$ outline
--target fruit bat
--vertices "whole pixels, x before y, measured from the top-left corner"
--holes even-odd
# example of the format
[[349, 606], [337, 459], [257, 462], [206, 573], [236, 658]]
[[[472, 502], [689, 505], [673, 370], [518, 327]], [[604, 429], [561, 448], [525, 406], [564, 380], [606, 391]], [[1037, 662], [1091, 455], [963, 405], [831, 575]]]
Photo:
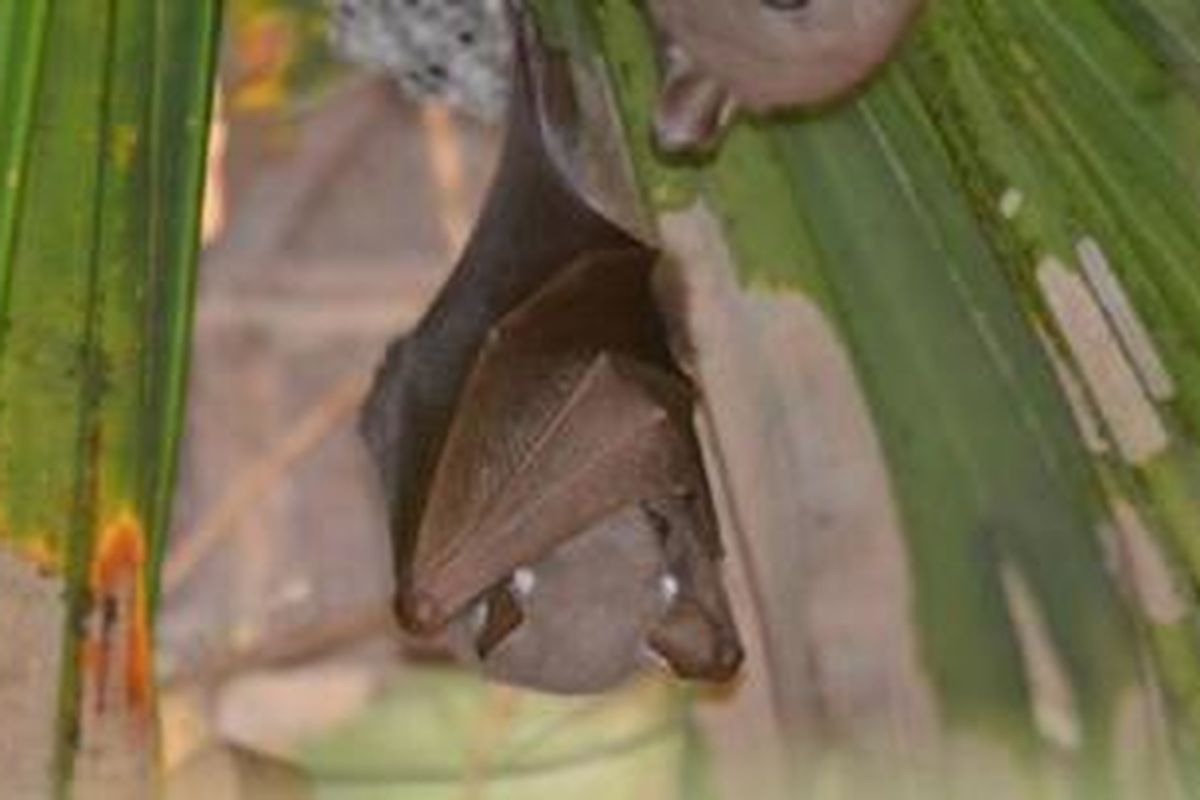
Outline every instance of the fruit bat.
[[663, 82], [655, 115], [656, 140], [665, 151], [683, 151], [709, 148], [740, 106], [760, 113], [785, 107], [822, 104], [845, 94], [864, 82], [891, 54], [921, 7], [924, 0], [649, 0], [649, 9], [662, 38]]
[[515, 74], [506, 141], [495, 181], [459, 264], [411, 335], [391, 344], [363, 410], [362, 428], [389, 500], [397, 588], [395, 606], [402, 628], [421, 636], [442, 635], [455, 654], [497, 680], [554, 692], [595, 692], [618, 684], [647, 662], [663, 662], [681, 677], [720, 680], [734, 676], [743, 655], [720, 577], [721, 547], [692, 417], [696, 393], [673, 360], [649, 280], [658, 254], [590, 207], [569, 178], [575, 116], [568, 65], [542, 44], [531, 21], [515, 11]]

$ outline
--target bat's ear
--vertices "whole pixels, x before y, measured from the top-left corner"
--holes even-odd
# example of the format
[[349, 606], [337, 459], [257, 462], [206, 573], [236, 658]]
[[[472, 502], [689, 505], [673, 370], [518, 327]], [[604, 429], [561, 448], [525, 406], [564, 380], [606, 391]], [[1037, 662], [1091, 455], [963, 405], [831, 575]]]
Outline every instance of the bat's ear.
[[475, 648], [477, 656], [483, 661], [514, 630], [524, 621], [524, 613], [507, 583], [497, 586], [486, 595], [483, 604], [484, 613], [481, 627], [475, 635]]
[[663, 75], [654, 111], [653, 126], [655, 143], [662, 152], [671, 155], [691, 154], [706, 155], [714, 151], [737, 112], [737, 103], [725, 86], [700, 69], [682, 48], [664, 39]]
[[731, 679], [736, 673], [743, 659], [743, 652], [736, 636], [709, 615], [701, 605], [693, 599], [682, 595], [672, 603], [671, 607], [649, 635], [648, 643], [652, 650], [666, 661], [676, 675], [682, 678], [721, 682]]

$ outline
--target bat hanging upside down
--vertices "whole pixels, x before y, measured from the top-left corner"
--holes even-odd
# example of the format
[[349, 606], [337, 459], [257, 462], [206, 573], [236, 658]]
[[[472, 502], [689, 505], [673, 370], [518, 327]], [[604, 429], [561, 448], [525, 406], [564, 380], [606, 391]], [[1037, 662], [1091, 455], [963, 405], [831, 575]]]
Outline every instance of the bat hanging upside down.
[[681, 677], [723, 681], [735, 675], [743, 655], [720, 576], [721, 546], [693, 421], [694, 390], [672, 358], [649, 280], [658, 254], [594, 210], [572, 184], [563, 163], [571, 138], [573, 96], [566, 62], [543, 47], [529, 21], [516, 15], [515, 78], [505, 150], [480, 220], [451, 278], [412, 334], [391, 345], [364, 411], [362, 426], [389, 499], [397, 587], [396, 611], [403, 628], [422, 636], [443, 635], [457, 656], [497, 680], [554, 692], [595, 692], [617, 685], [647, 663], [663, 663]]

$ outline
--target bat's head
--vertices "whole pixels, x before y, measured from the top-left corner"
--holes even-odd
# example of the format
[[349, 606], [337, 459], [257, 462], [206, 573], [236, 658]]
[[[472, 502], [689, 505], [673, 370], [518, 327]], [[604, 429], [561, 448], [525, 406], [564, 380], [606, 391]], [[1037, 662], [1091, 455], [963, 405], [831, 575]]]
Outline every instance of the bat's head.
[[664, 544], [660, 523], [640, 508], [630, 508], [606, 518], [561, 545], [540, 562], [518, 569], [508, 581], [491, 589], [451, 623], [449, 637], [456, 654], [494, 680], [559, 693], [597, 692], [618, 686], [645, 665], [664, 662], [681, 676], [717, 679], [732, 677], [742, 657], [735, 634], [706, 613], [691, 588], [692, 576], [682, 573]]
[[652, 0], [650, 7], [664, 37], [664, 84], [655, 113], [656, 138], [667, 151], [692, 150], [710, 145], [728, 119], [731, 103], [757, 111], [828, 102], [858, 87], [890, 56], [924, 0]]

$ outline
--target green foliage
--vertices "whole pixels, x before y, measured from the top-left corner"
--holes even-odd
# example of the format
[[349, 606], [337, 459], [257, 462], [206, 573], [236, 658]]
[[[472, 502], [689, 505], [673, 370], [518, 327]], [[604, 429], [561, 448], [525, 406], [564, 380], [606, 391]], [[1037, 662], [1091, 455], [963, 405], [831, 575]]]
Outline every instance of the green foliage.
[[[949, 724], [1000, 733], [1022, 753], [1037, 745], [1030, 687], [1003, 577], [1018, 572], [1036, 600], [1069, 680], [1082, 731], [1082, 755], [1094, 775], [1106, 774], [1120, 745], [1114, 737], [1120, 701], [1136, 683], [1142, 643], [1148, 641], [1177, 706], [1175, 740], [1193, 738], [1196, 637], [1188, 622], [1162, 626], [1124, 604], [1106, 562], [1113, 507], [1129, 504], [1194, 582], [1200, 474], [1196, 472], [1198, 312], [1200, 238], [1200, 105], [1196, 89], [1198, 13], [1188, 4], [1167, 2], [1053, 3], [1047, 0], [934, 2], [900, 60], [854, 102], [816, 112], [738, 123], [711, 163], [672, 164], [650, 150], [646, 87], [655, 82], [648, 38], [634, 32], [640, 9], [628, 0], [574, 4], [590, 10], [591, 57], [600, 52], [614, 86], [643, 193], [661, 216], [680, 206], [675, 184], [686, 179], [720, 216], [748, 290], [806, 293], [836, 320], [852, 353], [885, 450], [907, 533], [924, 661]], [[1052, 260], [1083, 287], [1085, 302], [1111, 333], [1090, 341], [1053, 280]], [[1081, 394], [1102, 444], [1086, 441], [1047, 356], [1050, 348]], [[1120, 373], [1136, 374], [1134, 408], [1123, 407], [1094, 365], [1114, 353]], [[1144, 324], [1172, 388], [1158, 387], [1128, 328]], [[1129, 325], [1096, 275], [1097, 250], [1135, 309]], [[1175, 583], [1190, 611], [1191, 586]]]
[[[80, 731], [76, 711], [88, 680], [77, 673], [85, 628], [116, 586], [105, 584], [104, 564], [130, 570], [137, 588], [122, 611], [130, 617], [112, 625], [128, 636], [134, 661], [147, 658], [148, 604], [166, 524], [180, 429], [219, 4], [214, 0], [180, 3], [145, 0], [109, 0], [96, 4], [25, 0], [0, 7], [0, 247], [0, 541], [67, 578], [69, 617], [62, 619], [66, 650], [62, 697], [46, 699], [47, 714], [57, 707], [62, 720], [59, 763], [69, 764]], [[148, 686], [129, 687], [136, 697]]]

